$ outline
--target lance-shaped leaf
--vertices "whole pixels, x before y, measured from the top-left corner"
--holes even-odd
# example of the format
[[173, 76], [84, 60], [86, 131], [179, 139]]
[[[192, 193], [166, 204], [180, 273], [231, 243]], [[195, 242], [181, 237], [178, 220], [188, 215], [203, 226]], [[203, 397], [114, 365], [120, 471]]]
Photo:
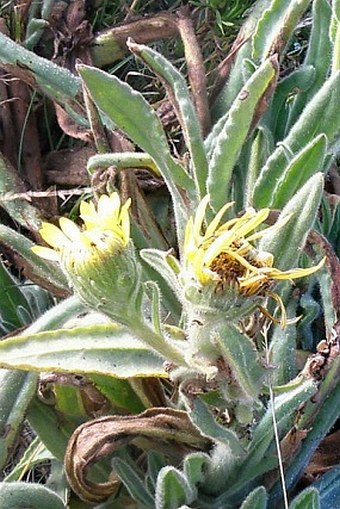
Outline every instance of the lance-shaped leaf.
[[288, 117], [290, 120], [290, 115], [289, 98], [298, 91], [301, 94], [310, 88], [313, 84], [316, 78], [316, 71], [313, 65], [303, 65], [292, 72], [278, 83], [270, 106], [264, 118], [265, 123], [276, 141], [280, 141], [284, 138], [288, 131], [287, 127]]
[[[277, 325], [274, 328], [270, 343], [270, 359], [271, 365], [275, 366], [271, 374], [271, 383], [276, 386], [287, 384], [291, 380], [295, 378], [297, 374], [296, 361], [296, 324], [290, 324], [283, 328]], [[292, 298], [287, 307], [287, 316], [291, 319], [296, 317], [296, 304]]]
[[271, 193], [271, 199], [269, 196], [268, 206], [272, 208], [277, 208], [281, 209], [294, 195], [310, 177], [314, 174], [323, 170], [325, 165], [325, 160], [327, 153], [327, 139], [325, 135], [321, 134], [314, 139], [301, 150], [290, 162], [280, 177]]
[[0, 468], [3, 469], [12, 450], [17, 435], [21, 429], [25, 419], [28, 405], [35, 393], [38, 381], [37, 374], [33, 373], [27, 373], [19, 371], [0, 370], [0, 429], [3, 430], [0, 437]]
[[189, 484], [185, 476], [177, 469], [171, 466], [167, 466], [162, 469], [158, 476], [155, 495], [156, 509], [176, 509], [185, 504], [193, 502], [193, 493]]
[[32, 320], [29, 303], [24, 293], [21, 288], [21, 283], [13, 277], [0, 258], [0, 297], [1, 301], [0, 314], [0, 334], [4, 335], [26, 324], [27, 322]]
[[247, 335], [241, 333], [238, 328], [231, 324], [224, 323], [218, 327], [216, 335], [214, 339], [219, 346], [219, 348], [226, 364], [231, 370], [233, 374], [233, 378], [237, 384], [241, 386], [246, 395], [252, 399], [258, 396], [266, 371], [261, 365], [261, 361], [253, 343]]
[[308, 7], [310, 0], [273, 0], [268, 8], [264, 12], [259, 22], [253, 38], [253, 58], [256, 60], [262, 60], [274, 52], [280, 54], [285, 47], [296, 26], [298, 21]]
[[43, 508], [56, 509], [66, 509], [66, 505], [63, 503], [62, 499], [51, 490], [39, 484], [19, 482], [8, 483], [2, 482], [0, 485], [0, 496], [2, 509], [12, 509], [10, 508], [23, 509], [28, 507], [31, 509], [39, 509]]
[[72, 420], [63, 415], [54, 408], [56, 407], [43, 403], [37, 396], [34, 397], [29, 406], [27, 412], [27, 418], [31, 426], [39, 437], [41, 441], [52, 454], [56, 458], [60, 461], [63, 461], [66, 448], [70, 437], [74, 431], [76, 424], [75, 419]]
[[[35, 373], [27, 373], [20, 371], [0, 370], [0, 429], [5, 430], [0, 437], [0, 467], [5, 462], [9, 452], [10, 452], [17, 434], [23, 423], [27, 413], [27, 409], [35, 393], [39, 376]], [[61, 303], [52, 310], [47, 311], [44, 316], [39, 319], [27, 329], [27, 333], [35, 333], [39, 331], [45, 330], [57, 324], [60, 326], [76, 312], [80, 310], [79, 303], [77, 299], [72, 298]]]
[[181, 287], [178, 280], [178, 275], [180, 271], [180, 267], [178, 261], [171, 253], [162, 251], [155, 249], [143, 249], [140, 253], [141, 258], [145, 261], [162, 276], [164, 280], [169, 286], [173, 291], [179, 300], [181, 299]]
[[202, 435], [214, 440], [214, 441], [221, 442], [229, 447], [231, 452], [238, 457], [244, 456], [245, 451], [235, 432], [222, 426], [216, 422], [205, 403], [199, 398], [189, 399], [184, 394], [184, 399], [187, 407], [189, 416], [194, 425], [198, 428]]
[[206, 468], [210, 462], [210, 458], [208, 454], [201, 452], [196, 452], [187, 455], [184, 460], [183, 469], [186, 477], [195, 495], [197, 494], [197, 485], [203, 483], [205, 476], [205, 472]]
[[331, 148], [337, 143], [340, 130], [340, 70], [326, 81], [322, 87], [306, 107], [290, 131], [288, 135], [272, 154], [263, 168], [260, 174], [254, 190], [253, 199], [254, 206], [259, 208], [267, 206], [268, 200], [268, 194], [270, 195], [277, 181], [286, 170], [292, 160], [303, 148], [320, 134], [326, 135]]
[[340, 476], [340, 466], [335, 466], [329, 470], [323, 475], [312, 485], [318, 490], [320, 497], [320, 501], [322, 509], [330, 508], [333, 505], [335, 507], [340, 507], [340, 492], [339, 488]]
[[314, 0], [312, 14], [312, 24], [311, 33], [309, 38], [309, 42], [303, 67], [309, 66], [313, 66], [315, 73], [314, 78], [307, 89], [300, 89], [292, 105], [287, 126], [286, 127], [286, 132], [289, 132], [289, 128], [294, 124], [304, 108], [310, 101], [323, 84], [328, 74], [331, 61], [332, 47], [329, 35], [329, 27], [331, 16], [331, 7], [328, 0]]
[[310, 178], [300, 190], [288, 203], [284, 208], [279, 218], [278, 225], [281, 220], [283, 223], [280, 228], [263, 235], [259, 245], [260, 249], [272, 253], [275, 260], [275, 266], [283, 270], [289, 269], [296, 265], [297, 253], [300, 253], [309, 231], [312, 227], [316, 218], [323, 190], [324, 179], [322, 173], [318, 173]]
[[191, 156], [192, 169], [197, 188], [198, 194], [201, 199], [206, 193], [205, 187], [208, 171], [208, 165], [199, 123], [197, 115], [189, 93], [188, 87], [182, 74], [165, 58], [157, 52], [146, 46], [129, 41], [128, 46], [131, 51], [140, 58], [152, 69], [162, 82], [169, 98], [175, 110], [181, 124], [185, 141]]
[[254, 73], [247, 82], [235, 100], [230, 110], [224, 126], [216, 140], [209, 164], [209, 173], [207, 185], [211, 198], [211, 205], [216, 211], [222, 207], [228, 200], [229, 192], [229, 185], [233, 170], [250, 129], [254, 121], [258, 121], [259, 107], [263, 107], [261, 100], [266, 92], [270, 94], [278, 71], [276, 58], [272, 58], [265, 61]]
[[225, 68], [223, 74], [222, 83], [219, 83], [218, 89], [213, 91], [215, 98], [212, 108], [212, 117], [214, 121], [223, 116], [228, 111], [237, 95], [240, 91], [244, 83], [243, 62], [247, 59], [252, 59], [252, 38], [259, 20], [264, 12], [271, 4], [271, 0], [259, 0], [253, 5], [249, 15], [242, 27], [231, 49], [230, 55], [225, 62]]
[[[304, 440], [300, 440], [300, 446], [294, 455], [291, 459], [290, 464], [286, 466], [286, 485], [288, 490], [295, 485], [301, 475], [305, 470], [320, 443], [340, 417], [340, 386], [339, 382], [340, 364], [340, 358], [336, 353], [334, 357], [329, 356], [335, 360], [328, 366], [329, 370], [325, 378], [320, 385], [317, 396], [314, 400], [308, 402], [298, 420], [295, 424], [295, 430], [300, 431], [309, 430], [307, 435], [302, 434]], [[280, 483], [276, 483], [271, 492], [271, 499], [274, 505], [280, 495]], [[315, 358], [310, 357], [311, 366]], [[338, 346], [335, 346], [335, 351], [337, 352]]]
[[259, 487], [254, 489], [247, 497], [242, 504], [240, 508], [241, 509], [265, 509], [267, 508], [267, 504], [268, 498], [265, 488], [263, 486], [259, 486]]
[[35, 244], [25, 236], [6, 226], [0, 224], [0, 245], [5, 252], [8, 253], [9, 257], [14, 259], [16, 264], [22, 271], [25, 277], [38, 284], [58, 297], [64, 297], [70, 294], [66, 277], [57, 263], [46, 260], [35, 254], [31, 249]]
[[177, 187], [185, 189], [190, 196], [195, 196], [195, 187], [192, 179], [179, 164], [175, 161], [171, 155], [162, 125], [155, 112], [140, 93], [132, 89], [128, 84], [121, 81], [117, 78], [97, 69], [81, 65], [77, 68], [96, 106], [119, 128], [124, 132], [143, 150], [153, 158], [161, 173], [173, 198], [176, 217], [180, 235], [183, 234], [187, 214], [185, 203]]
[[306, 402], [310, 398], [317, 392], [317, 385], [313, 380], [301, 380], [300, 384], [283, 394], [274, 398], [274, 408], [269, 407], [265, 414], [255, 428], [253, 437], [247, 456], [233, 473], [231, 481], [231, 487], [228, 491], [229, 496], [239, 490], [244, 483], [248, 483], [253, 479], [272, 469], [277, 467], [277, 456], [271, 453], [267, 455], [265, 454], [272, 445], [275, 449], [274, 441], [273, 418], [273, 412], [274, 412], [280, 436], [284, 435], [290, 428], [293, 424], [295, 413], [302, 403]]
[[152, 352], [125, 329], [116, 325], [108, 325], [84, 327], [45, 332], [29, 335], [19, 336], [5, 340], [0, 343], [0, 367], [37, 371], [47, 371], [81, 373], [93, 373], [104, 374], [124, 378], [139, 376], [166, 376], [163, 367], [163, 360]]
[[3, 67], [14, 76], [18, 76], [24, 81], [34, 88], [38, 88], [49, 97], [59, 103], [65, 110], [69, 114], [81, 125], [88, 126], [87, 120], [82, 112], [77, 96], [81, 89], [81, 81], [69, 71], [39, 56], [16, 43], [0, 32], [0, 61]]
[[145, 485], [140, 477], [136, 468], [134, 468], [125, 461], [120, 458], [113, 458], [112, 465], [114, 469], [116, 475], [119, 477], [126, 487], [131, 496], [143, 506], [148, 507], [153, 507], [155, 502], [154, 498]]
[[335, 72], [340, 69], [340, 48], [339, 50], [340, 44], [340, 4], [339, 0], [334, 0], [332, 4], [332, 17], [330, 27], [330, 37], [333, 43], [333, 52], [332, 67], [332, 71]]
[[290, 509], [320, 509], [320, 499], [319, 494], [317, 489], [313, 487], [309, 487], [304, 490], [294, 499], [290, 505]]
[[249, 155], [247, 171], [245, 177], [245, 182], [243, 186], [243, 190], [244, 204], [245, 208], [252, 206], [252, 201], [253, 189], [259, 173], [265, 162], [273, 150], [273, 141], [272, 134], [268, 128], [259, 127], [255, 137], [251, 144]]

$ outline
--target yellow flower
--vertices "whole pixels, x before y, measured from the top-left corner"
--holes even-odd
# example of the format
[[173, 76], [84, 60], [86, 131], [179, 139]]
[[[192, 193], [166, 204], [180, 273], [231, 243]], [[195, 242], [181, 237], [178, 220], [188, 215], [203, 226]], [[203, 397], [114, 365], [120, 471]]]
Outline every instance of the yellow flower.
[[118, 194], [114, 193], [109, 196], [103, 195], [99, 198], [97, 207], [91, 202], [82, 201], [80, 207], [80, 216], [83, 224], [79, 227], [72, 221], [63, 217], [59, 221], [60, 228], [52, 224], [44, 223], [40, 231], [41, 237], [54, 249], [38, 246], [33, 247], [34, 252], [45, 258], [58, 261], [66, 274], [70, 284], [75, 290], [80, 298], [89, 306], [106, 314], [116, 321], [125, 325], [135, 322], [139, 312], [140, 296], [142, 291], [141, 270], [130, 236], [129, 208], [131, 200], [122, 205]]
[[40, 246], [36, 246], [32, 248], [34, 252], [44, 258], [52, 260], [61, 261], [61, 255], [67, 251], [75, 250], [75, 255], [91, 256], [96, 249], [105, 251], [106, 250], [113, 252], [126, 247], [129, 241], [130, 233], [129, 209], [131, 201], [130, 198], [122, 207], [118, 193], [113, 192], [110, 196], [106, 195], [102, 195], [98, 201], [97, 210], [93, 202], [82, 201], [80, 205], [80, 216], [84, 225], [80, 228], [72, 221], [66, 218], [60, 218], [59, 222], [60, 228], [50, 223], [43, 223], [42, 227], [39, 233], [46, 243], [50, 245], [53, 249]]
[[[183, 255], [186, 274], [193, 278], [203, 287], [214, 284], [214, 294], [222, 294], [233, 290], [241, 297], [273, 297], [279, 304], [283, 314], [281, 321], [285, 321], [285, 312], [280, 296], [271, 292], [277, 280], [291, 280], [307, 276], [315, 272], [324, 264], [324, 260], [314, 267], [304, 269], [300, 268], [284, 271], [273, 267], [274, 259], [273, 255], [267, 252], [259, 251], [252, 245], [253, 241], [268, 233], [268, 229], [254, 233], [255, 229], [266, 220], [269, 214], [270, 209], [262, 209], [257, 212], [253, 209], [249, 209], [240, 217], [232, 219], [220, 225], [223, 216], [232, 203], [226, 204], [205, 229], [203, 225], [206, 209], [209, 202], [209, 195], [200, 202], [194, 219], [190, 218], [186, 228]], [[278, 228], [274, 225], [272, 229]]]

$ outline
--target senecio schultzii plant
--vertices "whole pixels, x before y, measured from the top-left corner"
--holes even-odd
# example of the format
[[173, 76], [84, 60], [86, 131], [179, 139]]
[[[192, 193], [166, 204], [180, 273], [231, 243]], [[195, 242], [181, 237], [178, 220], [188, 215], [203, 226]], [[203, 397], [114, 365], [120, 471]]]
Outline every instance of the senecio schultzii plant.
[[[35, 246], [26, 252], [31, 264], [67, 280], [75, 295], [56, 305], [19, 336], [0, 341], [0, 366], [23, 377], [16, 384], [31, 388], [24, 414], [66, 477], [56, 491], [66, 493], [63, 498], [42, 486], [34, 493], [21, 483], [12, 484], [13, 493], [28, 493], [36, 500], [43, 496], [58, 508], [74, 507], [70, 492], [87, 507], [126, 507], [166, 509], [335, 508], [340, 496], [340, 474], [336, 467], [303, 490], [298, 483], [318, 445], [339, 418], [340, 408], [338, 322], [339, 262], [327, 236], [324, 211], [331, 209], [324, 191], [324, 176], [334, 162], [340, 134], [339, 1], [315, 0], [312, 5], [312, 24], [305, 60], [284, 78], [279, 71], [297, 24], [311, 4], [306, 0], [259, 0], [237, 39], [228, 78], [220, 89], [211, 108], [212, 127], [206, 136], [184, 77], [168, 60], [151, 48], [128, 41], [129, 50], [155, 73], [163, 84], [182, 129], [185, 151], [175, 157], [157, 114], [141, 94], [116, 77], [94, 67], [79, 65], [74, 87], [83, 87], [92, 128], [100, 121], [108, 128], [120, 129], [141, 151], [118, 154], [101, 153], [89, 159], [88, 172], [113, 166], [123, 173], [140, 166], [163, 179], [172, 201], [174, 245], [164, 242], [164, 225], [157, 224], [151, 213], [139, 214], [138, 222], [129, 209], [147, 210], [139, 191], [130, 197], [111, 189], [89, 201], [81, 201], [79, 219], [60, 218], [58, 226], [43, 222], [39, 233], [48, 246]], [[0, 495], [8, 496], [6, 482], [0, 484]]]

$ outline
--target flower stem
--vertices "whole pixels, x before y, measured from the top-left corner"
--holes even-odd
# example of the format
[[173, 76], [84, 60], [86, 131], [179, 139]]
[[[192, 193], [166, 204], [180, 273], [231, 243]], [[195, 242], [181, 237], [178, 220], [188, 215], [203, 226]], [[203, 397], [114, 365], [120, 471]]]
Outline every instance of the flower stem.
[[142, 322], [133, 325], [132, 330], [142, 341], [153, 349], [163, 357], [167, 360], [172, 362], [178, 365], [185, 365], [184, 354], [180, 351], [168, 341], [162, 335], [157, 333], [153, 330], [146, 324]]

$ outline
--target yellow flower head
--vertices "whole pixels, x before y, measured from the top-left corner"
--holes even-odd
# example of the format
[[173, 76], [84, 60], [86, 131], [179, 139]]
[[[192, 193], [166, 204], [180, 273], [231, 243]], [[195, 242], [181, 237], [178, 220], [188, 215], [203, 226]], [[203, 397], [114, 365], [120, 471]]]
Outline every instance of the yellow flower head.
[[79, 227], [72, 221], [63, 217], [59, 221], [60, 228], [51, 224], [44, 223], [40, 231], [41, 237], [54, 249], [38, 246], [33, 248], [34, 252], [45, 258], [58, 261], [66, 274], [70, 284], [85, 303], [92, 308], [100, 310], [116, 321], [125, 325], [135, 322], [139, 312], [140, 295], [142, 291], [141, 268], [130, 239], [130, 226], [128, 209], [130, 205], [130, 199], [122, 206], [118, 193], [114, 193], [109, 196], [103, 195], [99, 198], [97, 207], [91, 202], [81, 202], [80, 209], [80, 214], [83, 224]]
[[[235, 290], [238, 295], [245, 297], [265, 297], [269, 295], [278, 301], [283, 311], [283, 305], [278, 295], [270, 293], [277, 280], [290, 280], [310, 275], [319, 269], [323, 265], [324, 259], [315, 267], [303, 269], [299, 268], [286, 271], [281, 271], [273, 266], [274, 258], [272, 254], [262, 251], [258, 251], [251, 243], [267, 233], [268, 229], [254, 233], [255, 229], [266, 220], [269, 214], [269, 209], [262, 209], [257, 212], [253, 209], [249, 209], [240, 217], [232, 219], [220, 225], [223, 216], [232, 203], [226, 204], [204, 230], [203, 224], [206, 210], [210, 196], [206, 196], [199, 205], [194, 219], [190, 218], [186, 228], [183, 256], [186, 273], [192, 277], [203, 287], [214, 282], [215, 294], [222, 294], [226, 291]], [[278, 227], [274, 225], [273, 229]]]
[[122, 207], [118, 193], [115, 192], [110, 195], [103, 195], [99, 198], [97, 208], [95, 206], [93, 202], [82, 201], [80, 205], [80, 216], [84, 225], [80, 228], [72, 221], [66, 218], [60, 218], [59, 222], [60, 228], [50, 223], [43, 223], [40, 233], [41, 237], [54, 249], [40, 246], [34, 246], [33, 251], [42, 257], [52, 260], [60, 261], [63, 254], [74, 250], [75, 256], [79, 257], [80, 253], [84, 257], [94, 255], [97, 250], [114, 252], [126, 247], [129, 241], [130, 233], [130, 224], [128, 211], [131, 202], [130, 198]]

